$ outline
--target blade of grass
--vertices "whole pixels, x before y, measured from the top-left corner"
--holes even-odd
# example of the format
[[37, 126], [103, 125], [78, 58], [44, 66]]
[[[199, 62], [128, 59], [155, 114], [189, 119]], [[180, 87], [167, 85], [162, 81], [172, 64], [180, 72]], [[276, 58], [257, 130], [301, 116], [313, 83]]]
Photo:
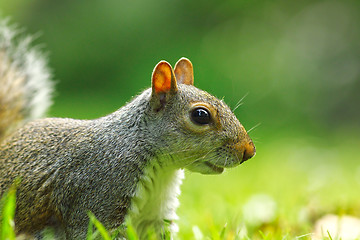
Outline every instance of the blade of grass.
[[16, 205], [16, 189], [15, 187], [11, 187], [3, 199], [3, 203], [4, 203], [2, 211], [2, 219], [1, 232], [0, 239], [4, 239], [15, 240], [14, 221], [14, 217]]
[[334, 240], [333, 239], [329, 231], [327, 229], [328, 236], [330, 240]]
[[85, 239], [89, 240], [92, 240], [94, 238], [93, 235], [93, 221], [89, 221], [88, 229], [87, 234], [87, 238]]
[[[88, 215], [90, 219], [90, 223], [91, 221], [94, 226], [95, 224], [95, 226], [100, 233], [100, 234], [104, 240], [111, 240], [111, 238], [108, 232], [105, 228], [100, 221], [98, 221], [93, 213], [89, 212], [88, 211]], [[89, 229], [88, 232], [89, 234]]]
[[220, 233], [220, 239], [225, 239], [225, 234], [227, 226], [227, 224], [226, 222]]
[[139, 239], [134, 228], [130, 222], [127, 222], [127, 227], [126, 231], [128, 239], [131, 240], [137, 240]]

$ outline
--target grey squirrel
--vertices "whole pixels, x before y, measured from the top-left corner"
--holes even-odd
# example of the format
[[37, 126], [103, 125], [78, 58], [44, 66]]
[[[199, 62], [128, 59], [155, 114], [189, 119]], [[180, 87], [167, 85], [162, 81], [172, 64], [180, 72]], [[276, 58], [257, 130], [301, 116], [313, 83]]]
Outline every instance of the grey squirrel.
[[145, 238], [148, 230], [153, 229], [159, 237], [164, 228], [173, 233], [177, 231], [175, 211], [178, 205], [179, 188], [184, 175], [184, 169], [205, 174], [221, 174], [225, 168], [235, 167], [255, 155], [255, 147], [247, 132], [226, 104], [208, 93], [193, 86], [193, 66], [188, 59], [182, 58], [177, 62], [174, 69], [165, 61], [160, 61], [152, 72], [152, 87], [144, 91], [118, 110], [104, 117], [92, 120], [80, 120], [65, 118], [48, 118], [40, 119], [49, 105], [53, 86], [50, 72], [46, 67], [46, 62], [36, 49], [30, 48], [27, 40], [16, 41], [16, 34], [6, 23], [1, 22], [0, 30], [0, 198], [18, 177], [20, 181], [17, 185], [17, 204], [15, 216], [15, 225], [17, 234], [40, 239], [44, 228], [53, 228], [58, 239], [85, 239], [89, 221], [87, 211], [92, 212], [107, 229], [113, 230], [122, 226], [128, 217], [140, 239]]

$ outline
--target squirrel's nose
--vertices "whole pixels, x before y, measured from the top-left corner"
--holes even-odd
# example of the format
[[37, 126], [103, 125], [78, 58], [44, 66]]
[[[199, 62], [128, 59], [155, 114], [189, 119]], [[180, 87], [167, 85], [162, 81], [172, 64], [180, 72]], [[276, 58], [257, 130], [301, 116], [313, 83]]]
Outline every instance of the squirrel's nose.
[[247, 142], [243, 144], [243, 149], [244, 149], [242, 161], [243, 162], [253, 157], [256, 153], [256, 149], [252, 141], [253, 140], [251, 140], [247, 141]]
[[247, 160], [251, 158], [255, 155], [256, 151], [255, 147], [252, 141], [249, 137], [244, 138], [246, 139], [240, 141], [236, 144], [234, 146], [235, 149], [237, 150], [238, 158], [240, 161], [240, 163], [242, 163]]

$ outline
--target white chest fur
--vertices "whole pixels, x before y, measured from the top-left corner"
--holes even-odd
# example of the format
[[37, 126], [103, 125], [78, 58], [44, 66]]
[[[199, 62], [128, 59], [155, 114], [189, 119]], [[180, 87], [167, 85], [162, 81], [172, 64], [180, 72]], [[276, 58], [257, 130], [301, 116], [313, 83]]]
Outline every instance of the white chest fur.
[[145, 170], [144, 175], [137, 187], [136, 194], [132, 201], [131, 210], [128, 216], [140, 239], [143, 239], [149, 231], [149, 229], [155, 231], [156, 234], [161, 234], [162, 230], [170, 231], [170, 233], [177, 233], [178, 228], [174, 221], [178, 218], [175, 211], [179, 205], [179, 202], [177, 198], [180, 193], [180, 186], [184, 177], [184, 171], [179, 169], [172, 169], [165, 167], [161, 167], [157, 164], [149, 166]]

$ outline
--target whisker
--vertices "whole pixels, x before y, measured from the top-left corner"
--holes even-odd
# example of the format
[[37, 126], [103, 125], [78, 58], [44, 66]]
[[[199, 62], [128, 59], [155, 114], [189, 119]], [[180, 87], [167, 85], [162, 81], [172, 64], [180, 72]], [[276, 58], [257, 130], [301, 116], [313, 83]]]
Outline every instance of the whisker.
[[191, 151], [191, 149], [181, 149], [183, 150], [173, 151], [166, 153], [167, 154], [171, 154], [182, 153]]
[[261, 142], [260, 138], [253, 137], [251, 138], [254, 144], [255, 143], [262, 143], [262, 140]]
[[[215, 165], [220, 165], [218, 164], [223, 158], [224, 157], [220, 154], [221, 155], [217, 154], [216, 156], [217, 160], [215, 161]], [[224, 164], [219, 164], [225, 166], [226, 166], [228, 158], [228, 156], [226, 156], [225, 159]]]
[[235, 155], [236, 159], [236, 163], [237, 161], [238, 163], [242, 161], [242, 159], [239, 159], [238, 155], [236, 153]]
[[247, 93], [239, 100], [234, 108], [233, 110], [232, 108], [232, 112], [235, 112], [236, 109], [242, 105], [243, 105], [243, 102], [242, 101], [246, 98], [249, 93]]
[[[194, 152], [190, 147], [186, 147], [185, 149], [176, 149], [175, 151], [171, 151], [171, 148], [167, 145], [164, 150], [160, 154], [159, 158], [157, 159], [163, 159], [166, 161], [162, 161], [166, 164], [169, 164], [171, 161], [171, 164], [180, 164], [182, 169], [196, 162], [202, 162], [204, 159], [213, 161], [217, 156], [209, 155], [216, 152], [217, 147], [212, 148], [207, 151]], [[166, 160], [166, 159], [170, 159], [171, 160]]]
[[[209, 161], [214, 163], [216, 165], [220, 165], [218, 163], [222, 160], [222, 156], [219, 156], [219, 154], [214, 155], [210, 160], [209, 158]], [[226, 159], [225, 160], [226, 162]]]
[[[194, 160], [195, 161], [190, 162], [183, 167], [185, 167], [201, 160], [206, 158], [210, 153], [215, 152], [213, 151], [217, 148], [215, 146], [214, 148], [209, 150], [207, 153], [202, 156], [199, 157]], [[189, 156], [192, 157], [194, 156]], [[183, 159], [185, 159], [184, 157]]]
[[244, 104], [243, 102], [238, 102], [236, 106], [235, 106], [233, 110], [232, 108], [232, 112], [235, 112], [237, 108], [238, 108]]
[[247, 131], [248, 133], [255, 129], [256, 128], [262, 124], [260, 123], [257, 124], [253, 127]]

